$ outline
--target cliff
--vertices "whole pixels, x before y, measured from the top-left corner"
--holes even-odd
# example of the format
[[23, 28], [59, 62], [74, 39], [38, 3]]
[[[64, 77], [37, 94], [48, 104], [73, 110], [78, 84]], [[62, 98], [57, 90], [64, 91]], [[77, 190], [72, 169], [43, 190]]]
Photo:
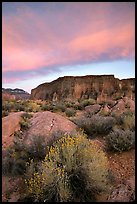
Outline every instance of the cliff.
[[114, 75], [89, 75], [85, 76], [67, 76], [61, 77], [49, 83], [46, 83], [42, 84], [35, 88], [31, 90], [31, 99], [37, 99], [53, 101], [68, 100], [83, 99], [92, 98], [96, 100], [101, 100], [109, 98], [109, 99], [114, 97], [125, 96], [132, 97], [130, 98], [134, 99], [135, 85], [135, 79], [133, 78], [119, 80], [119, 79], [114, 77]]

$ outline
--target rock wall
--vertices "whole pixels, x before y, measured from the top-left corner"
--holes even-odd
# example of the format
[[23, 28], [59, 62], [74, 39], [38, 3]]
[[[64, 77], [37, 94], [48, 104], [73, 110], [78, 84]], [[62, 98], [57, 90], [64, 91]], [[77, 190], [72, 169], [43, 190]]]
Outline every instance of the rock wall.
[[42, 84], [35, 88], [31, 90], [31, 99], [37, 99], [53, 101], [67, 100], [84, 99], [92, 98], [96, 100], [103, 100], [113, 98], [111, 97], [127, 96], [133, 99], [134, 99], [135, 85], [135, 80], [134, 78], [119, 80], [120, 79], [114, 77], [114, 75], [86, 75], [88, 76], [77, 77], [69, 76], [61, 77], [49, 83], [46, 83]]

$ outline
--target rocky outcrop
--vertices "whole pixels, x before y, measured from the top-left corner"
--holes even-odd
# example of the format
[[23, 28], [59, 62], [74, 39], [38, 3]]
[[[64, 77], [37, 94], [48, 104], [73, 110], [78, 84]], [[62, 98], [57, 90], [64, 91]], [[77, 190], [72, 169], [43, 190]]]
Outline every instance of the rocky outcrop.
[[17, 89], [11, 89], [9, 88], [5, 89], [7, 88], [2, 88], [2, 99], [5, 100], [14, 100], [25, 99], [29, 99], [30, 98], [30, 94], [27, 92], [21, 89], [15, 88]]
[[77, 127], [74, 123], [60, 115], [56, 113], [53, 113], [49, 111], [44, 111], [46, 112], [42, 112], [34, 113], [32, 118], [30, 120], [30, 127], [26, 133], [26, 136], [24, 142], [29, 143], [31, 143], [31, 138], [39, 136], [37, 137], [43, 136], [45, 139], [46, 144], [55, 139], [55, 140], [59, 138], [57, 137], [60, 137], [60, 132], [66, 133], [70, 133], [76, 130], [77, 128]]
[[20, 124], [19, 124], [22, 118], [21, 119], [21, 115], [24, 113], [22, 112], [19, 112], [15, 113], [11, 113], [7, 116], [3, 118], [2, 119], [2, 144], [3, 148], [7, 148], [13, 141], [14, 137], [14, 133], [19, 130], [20, 130]]
[[93, 104], [95, 105], [90, 105], [85, 107], [85, 111], [88, 113], [93, 114], [95, 114], [100, 111], [101, 107], [101, 105], [97, 104]]
[[31, 90], [31, 99], [37, 99], [53, 101], [81, 99], [93, 98], [93, 99], [97, 100], [97, 102], [104, 100], [109, 100], [112, 98], [114, 98], [126, 96], [132, 98], [130, 99], [134, 99], [135, 85], [135, 80], [134, 78], [119, 80], [120, 79], [114, 77], [114, 75], [86, 75], [88, 76], [77, 77], [69, 76], [61, 77], [49, 83], [45, 83], [38, 86], [38, 87]]

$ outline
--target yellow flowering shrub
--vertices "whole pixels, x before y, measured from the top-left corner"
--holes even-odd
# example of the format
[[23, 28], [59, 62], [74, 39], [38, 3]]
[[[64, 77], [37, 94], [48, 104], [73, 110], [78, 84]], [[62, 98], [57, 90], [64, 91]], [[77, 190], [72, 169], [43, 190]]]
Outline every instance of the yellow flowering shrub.
[[76, 133], [72, 135], [65, 135], [53, 144], [49, 149], [48, 153], [43, 161], [38, 163], [34, 170], [34, 162], [32, 161], [28, 165], [28, 171], [27, 176], [25, 181], [27, 188], [27, 194], [32, 197], [33, 197], [35, 201], [54, 201], [58, 202], [69, 201], [87, 201], [96, 200], [94, 195], [106, 189], [107, 189], [108, 179], [108, 161], [106, 156], [102, 149], [97, 145], [94, 141], [87, 139], [86, 135], [80, 133]]

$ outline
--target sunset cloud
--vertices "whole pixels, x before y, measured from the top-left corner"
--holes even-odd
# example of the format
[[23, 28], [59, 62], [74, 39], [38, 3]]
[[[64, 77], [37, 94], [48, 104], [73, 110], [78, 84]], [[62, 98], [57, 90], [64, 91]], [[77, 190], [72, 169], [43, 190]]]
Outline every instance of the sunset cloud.
[[134, 3], [124, 2], [119, 3], [111, 2], [107, 3], [107, 2], [100, 3], [90, 2], [86, 3], [82, 2], [78, 3], [33, 3], [29, 2], [25, 3], [21, 2], [22, 3], [3, 3], [2, 26], [2, 61], [3, 81], [8, 82], [17, 81], [21, 79], [27, 79], [30, 77], [35, 77], [39, 75], [48, 74], [58, 70], [59, 71], [62, 66], [75, 65], [87, 63], [110, 61], [114, 60], [123, 59], [127, 60], [134, 59], [135, 53], [135, 46], [134, 48], [135, 40], [135, 12]]

